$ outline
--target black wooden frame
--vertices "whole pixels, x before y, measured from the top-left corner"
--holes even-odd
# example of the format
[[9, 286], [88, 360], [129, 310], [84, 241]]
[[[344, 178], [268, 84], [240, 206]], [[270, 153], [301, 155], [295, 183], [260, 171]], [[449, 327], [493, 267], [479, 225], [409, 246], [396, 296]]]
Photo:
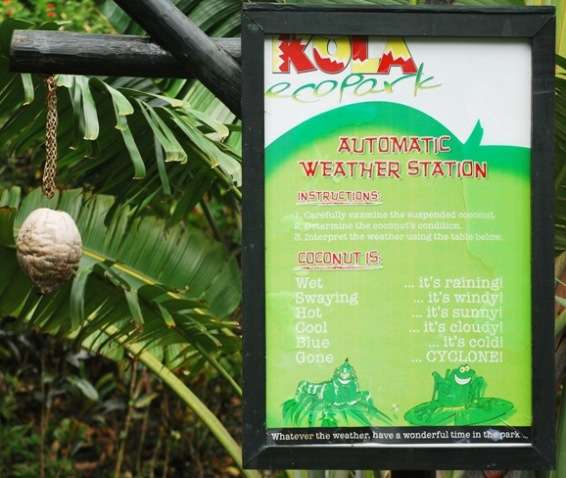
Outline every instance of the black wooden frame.
[[[340, 469], [380, 468], [385, 469], [516, 469], [549, 468], [554, 466], [554, 419], [553, 254], [553, 98], [555, 18], [553, 7], [483, 8], [456, 7], [388, 8], [304, 7], [268, 4], [245, 4], [242, 19], [243, 116], [244, 194], [243, 282], [244, 312], [244, 465], [249, 468]], [[351, 35], [454, 38], [523, 38], [530, 41], [532, 49], [531, 237], [532, 277], [532, 372], [533, 412], [532, 443], [524, 447], [485, 446], [420, 446], [268, 445], [265, 426], [266, 382], [265, 306], [264, 169], [264, 87], [263, 66], [264, 36], [272, 34]]]

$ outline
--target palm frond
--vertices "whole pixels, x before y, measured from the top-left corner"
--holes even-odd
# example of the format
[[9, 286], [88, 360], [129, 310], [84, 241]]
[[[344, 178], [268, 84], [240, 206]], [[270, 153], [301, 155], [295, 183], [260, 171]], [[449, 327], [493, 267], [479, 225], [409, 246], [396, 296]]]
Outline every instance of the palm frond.
[[[164, 220], [150, 216], [133, 216], [131, 207], [116, 204], [112, 196], [84, 194], [80, 189], [67, 191], [48, 200], [37, 189], [27, 196], [17, 210], [11, 206], [18, 202], [18, 193], [14, 190], [0, 194], [0, 260], [3, 265], [0, 275], [0, 313], [22, 318], [31, 325], [50, 333], [73, 338], [78, 342], [91, 348], [103, 350], [110, 339], [104, 331], [111, 325], [117, 336], [149, 350], [170, 367], [186, 366], [200, 356], [222, 373], [222, 368], [215, 357], [220, 350], [225, 357], [235, 356], [240, 340], [235, 333], [237, 325], [229, 318], [240, 302], [239, 270], [234, 258], [228, 255], [221, 244], [215, 243], [198, 231], [188, 230], [181, 226], [167, 227]], [[51, 296], [42, 296], [33, 287], [18, 266], [13, 238], [25, 217], [39, 206], [67, 211], [75, 220], [83, 238], [83, 254], [78, 273], [73, 282]]]
[[[182, 199], [184, 211], [190, 210], [207, 191], [216, 191], [240, 199], [241, 170], [239, 150], [230, 146], [229, 138], [233, 131], [217, 119], [193, 108], [189, 101], [168, 96], [149, 80], [112, 80], [75, 76], [60, 76], [58, 80], [59, 90], [59, 128], [58, 133], [60, 149], [59, 180], [63, 186], [86, 185], [100, 192], [112, 195], [141, 209], [156, 199], [170, 197], [173, 205]], [[39, 78], [8, 73], [8, 41], [4, 41], [15, 28], [24, 28], [30, 25], [8, 19], [0, 27], [0, 126], [0, 154], [5, 158], [31, 158], [31, 169], [37, 170], [43, 159], [43, 145], [45, 122], [45, 88]], [[186, 196], [188, 191], [192, 188], [199, 193]], [[113, 121], [101, 120], [113, 117]], [[11, 178], [7, 173], [8, 185]]]

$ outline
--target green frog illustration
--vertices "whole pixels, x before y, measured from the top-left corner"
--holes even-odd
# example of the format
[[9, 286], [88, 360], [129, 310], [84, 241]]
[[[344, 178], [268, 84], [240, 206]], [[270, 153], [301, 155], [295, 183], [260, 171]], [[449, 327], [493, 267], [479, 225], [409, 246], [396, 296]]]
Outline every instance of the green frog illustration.
[[502, 421], [514, 412], [514, 405], [509, 401], [497, 398], [484, 396], [488, 384], [483, 377], [477, 375], [475, 370], [468, 365], [463, 365], [456, 368], [446, 370], [444, 377], [437, 372], [433, 372], [434, 386], [431, 401], [422, 403], [410, 409], [405, 415], [405, 420], [414, 425], [443, 425], [447, 424], [464, 425], [491, 424]]
[[447, 370], [444, 378], [437, 371], [433, 372], [433, 377], [435, 383], [432, 400], [437, 400], [440, 406], [449, 407], [455, 407], [459, 406], [470, 407], [483, 395], [487, 385], [483, 377], [477, 376], [475, 371], [468, 364], [457, 368]]
[[369, 391], [360, 391], [356, 371], [347, 359], [335, 370], [331, 379], [327, 381], [316, 383], [305, 381], [299, 382], [296, 390], [295, 397], [283, 403], [282, 409], [284, 421], [299, 426], [306, 420], [310, 427], [316, 426], [318, 422], [323, 427], [336, 427], [340, 418], [347, 422], [351, 419], [366, 426], [371, 426], [370, 418], [376, 418], [389, 424], [390, 420], [388, 416], [375, 407]]

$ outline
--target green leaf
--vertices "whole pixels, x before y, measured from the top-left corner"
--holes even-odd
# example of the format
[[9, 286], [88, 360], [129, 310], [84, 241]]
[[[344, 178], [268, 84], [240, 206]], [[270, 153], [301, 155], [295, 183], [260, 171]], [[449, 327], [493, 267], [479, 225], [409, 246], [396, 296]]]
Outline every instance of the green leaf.
[[126, 117], [134, 114], [134, 108], [127, 98], [123, 94], [106, 83], [102, 82], [104, 86], [111, 96], [116, 119], [116, 124], [115, 128], [119, 131], [123, 139], [134, 168], [134, 179], [141, 179], [145, 177], [146, 173], [146, 168], [140, 152], [129, 125]]
[[79, 121], [84, 139], [91, 141], [97, 139], [99, 134], [99, 124], [96, 105], [89, 86], [89, 78], [82, 76], [73, 76], [70, 88], [66, 78], [58, 85], [69, 88], [69, 92], [74, 112]]
[[566, 307], [566, 299], [559, 296], [555, 296], [555, 301], [559, 304], [565, 307]]
[[158, 308], [160, 312], [166, 327], [171, 329], [176, 327], [176, 324], [174, 319], [172, 315], [167, 308], [164, 307], [160, 304], [158, 304]]
[[14, 246], [15, 243], [13, 233], [13, 226], [16, 215], [16, 210], [8, 207], [0, 207], [0, 245], [5, 246]]
[[33, 102], [35, 97], [34, 85], [31, 74], [25, 73], [21, 75], [22, 84], [24, 91], [24, 95], [25, 99], [24, 100], [23, 105], [27, 105]]
[[165, 165], [164, 157], [164, 153], [162, 145], [159, 141], [157, 136], [154, 137], [154, 149], [158, 172], [164, 193], [171, 196], [171, 187], [167, 173]]
[[70, 300], [70, 315], [72, 323], [70, 325], [71, 330], [77, 329], [85, 320], [85, 291], [87, 282], [89, 277], [92, 272], [92, 265], [81, 267], [73, 280], [71, 289]]
[[143, 395], [135, 400], [133, 404], [134, 407], [138, 409], [147, 408], [155, 398], [159, 397], [159, 394], [155, 393], [150, 393], [152, 394], [147, 394]]
[[137, 290], [133, 289], [126, 289], [124, 292], [126, 297], [127, 303], [132, 317], [134, 321], [138, 327], [143, 327], [144, 319], [139, 300]]
[[139, 100], [137, 101], [140, 106], [146, 120], [154, 134], [162, 146], [165, 153], [165, 162], [178, 162], [183, 163], [187, 161], [187, 156], [173, 133], [170, 129], [161, 119], [154, 109], [143, 101]]
[[203, 168], [196, 173], [189, 186], [181, 197], [177, 202], [173, 213], [170, 219], [170, 224], [174, 224], [186, 218], [189, 213], [201, 199], [210, 188], [213, 182], [213, 178], [211, 178], [209, 172]]
[[97, 391], [91, 383], [86, 379], [70, 375], [66, 379], [69, 383], [79, 389], [82, 394], [88, 399], [92, 401], [98, 401], [99, 397]]
[[215, 168], [219, 167], [227, 178], [227, 182], [241, 186], [241, 166], [238, 160], [219, 149], [212, 141], [200, 134], [198, 130], [191, 125], [186, 116], [180, 115], [176, 112], [170, 111], [166, 111], [177, 126], [198, 149], [198, 153], [204, 158], [211, 158], [210, 167]]
[[21, 194], [21, 190], [18, 186], [14, 186], [9, 189], [3, 190], [0, 195], [0, 207], [16, 208], [19, 206]]

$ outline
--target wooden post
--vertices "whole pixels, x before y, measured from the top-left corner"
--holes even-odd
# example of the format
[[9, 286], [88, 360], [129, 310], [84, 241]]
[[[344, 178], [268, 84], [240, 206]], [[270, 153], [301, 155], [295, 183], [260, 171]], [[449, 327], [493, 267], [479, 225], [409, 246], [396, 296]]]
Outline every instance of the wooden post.
[[[146, 37], [127, 35], [99, 35], [68, 32], [50, 31], [16, 30], [12, 37], [10, 52], [10, 67], [12, 71], [45, 74], [70, 74], [104, 76], [133, 76], [162, 78], [171, 77], [181, 78], [187, 77], [188, 68], [159, 46]], [[240, 38], [217, 38], [212, 40], [219, 48], [225, 51], [236, 61], [240, 61], [241, 49]]]
[[241, 69], [234, 59], [214, 42], [175, 6], [168, 0], [114, 0], [118, 5], [150, 35], [152, 39], [166, 49], [180, 62], [186, 66], [187, 74], [196, 77], [206, 86], [239, 117], [241, 113], [240, 97], [241, 93]]

